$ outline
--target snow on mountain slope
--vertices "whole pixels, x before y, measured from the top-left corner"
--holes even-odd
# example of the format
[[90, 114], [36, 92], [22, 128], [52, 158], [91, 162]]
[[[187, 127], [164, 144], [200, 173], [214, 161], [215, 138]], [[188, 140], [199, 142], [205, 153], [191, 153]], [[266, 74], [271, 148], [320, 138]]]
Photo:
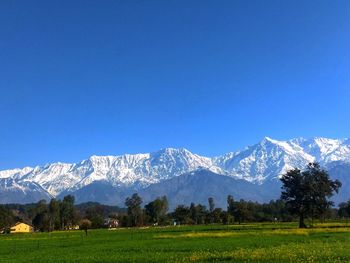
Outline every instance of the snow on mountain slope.
[[63, 163], [57, 162], [59, 163], [48, 164], [43, 167], [38, 166], [33, 169], [29, 172], [20, 177], [20, 180], [31, 181], [36, 183], [40, 185], [49, 193], [54, 196], [68, 187], [73, 183], [76, 183], [79, 179], [79, 175], [73, 175], [70, 172], [74, 166], [73, 164], [69, 164]]
[[213, 164], [217, 165], [219, 167], [225, 167], [225, 164], [229, 161], [227, 160], [232, 160], [234, 158], [241, 153], [239, 152], [230, 152], [223, 155], [215, 157], [212, 158]]
[[137, 154], [133, 155], [128, 154], [120, 156], [92, 156], [87, 160], [83, 161], [78, 165], [74, 171], [74, 173], [84, 175], [79, 182], [75, 185], [73, 185], [71, 190], [78, 189], [82, 187], [90, 184], [97, 181], [105, 181], [110, 182], [110, 184], [114, 186], [118, 186], [131, 185], [137, 181], [142, 179], [142, 172], [145, 171], [142, 167], [145, 161], [149, 158], [149, 154]]
[[309, 154], [303, 151], [302, 147], [287, 141], [280, 141], [274, 140], [266, 136], [261, 142], [252, 146], [248, 147], [244, 150], [236, 154], [229, 155], [227, 159], [217, 158], [214, 159], [220, 167], [228, 172], [232, 176], [252, 182], [263, 183], [265, 180], [273, 178], [282, 174], [294, 167], [304, 167], [307, 163], [315, 161], [315, 158]]
[[144, 187], [157, 182], [171, 178], [196, 169], [201, 166], [216, 172], [221, 172], [220, 168], [213, 166], [210, 158], [200, 156], [192, 153], [185, 149], [179, 149], [167, 148], [162, 150], [148, 154], [136, 154], [132, 155], [128, 154], [120, 156], [92, 156], [88, 159], [77, 164], [55, 163], [49, 164], [42, 167], [38, 166], [34, 168], [17, 169], [4, 171], [0, 174], [3, 178], [11, 178], [15, 177], [19, 181], [31, 181], [39, 184], [51, 195], [56, 196], [65, 191], [74, 191], [97, 181], [104, 181], [108, 182], [115, 187], [133, 187], [136, 189]]
[[22, 169], [17, 168], [17, 169], [6, 170], [0, 171], [0, 178], [20, 178], [24, 175], [32, 171], [34, 169], [30, 167], [26, 167]]
[[261, 184], [279, 176], [294, 167], [303, 168], [309, 162], [317, 161], [326, 166], [328, 164], [335, 161], [350, 162], [350, 145], [349, 140], [338, 140], [322, 138], [313, 138], [309, 139], [299, 138], [288, 141], [280, 141], [265, 137], [262, 141], [241, 151], [228, 153], [214, 158], [203, 157], [184, 149], [167, 148], [152, 153], [136, 154], [127, 154], [119, 156], [94, 156], [75, 164], [55, 163], [29, 168], [0, 171], [0, 179], [12, 179], [12, 189], [16, 188], [21, 191], [27, 187], [31, 190], [27, 183], [31, 182], [41, 187], [48, 195], [57, 196], [62, 193], [76, 191], [97, 182], [103, 182], [115, 188], [128, 188], [137, 190], [195, 170], [199, 168], [204, 168], [218, 174], [230, 176], [237, 179], [242, 179], [254, 183]]
[[324, 138], [317, 137], [310, 139], [299, 138], [290, 141], [300, 146], [307, 153], [315, 157], [321, 164], [330, 162], [335, 161], [350, 161], [350, 145], [348, 144], [346, 139], [340, 140]]
[[37, 183], [24, 180], [22, 181], [17, 181], [11, 178], [0, 178], [0, 197], [1, 203], [21, 203], [36, 202], [43, 199], [49, 199], [53, 197]]
[[206, 157], [202, 157], [187, 150], [183, 148], [179, 149], [168, 148], [151, 154], [149, 162], [149, 167], [151, 168], [150, 175], [158, 175], [158, 179], [167, 179], [171, 177], [180, 175], [186, 172], [192, 171], [200, 167], [204, 167], [210, 170], [217, 170], [217, 167], [213, 167], [212, 160]]
[[211, 168], [212, 162], [210, 158], [202, 157], [192, 153], [185, 149], [179, 149], [168, 148], [148, 154], [142, 154], [115, 156], [93, 156], [86, 162], [90, 164], [90, 168], [91, 172], [86, 175], [74, 188], [79, 188], [92, 182], [104, 180], [110, 182], [113, 186], [120, 187], [128, 187], [132, 186], [136, 188], [141, 188], [149, 185], [193, 170], [199, 167], [205, 167], [214, 171], [221, 170], [216, 167]]

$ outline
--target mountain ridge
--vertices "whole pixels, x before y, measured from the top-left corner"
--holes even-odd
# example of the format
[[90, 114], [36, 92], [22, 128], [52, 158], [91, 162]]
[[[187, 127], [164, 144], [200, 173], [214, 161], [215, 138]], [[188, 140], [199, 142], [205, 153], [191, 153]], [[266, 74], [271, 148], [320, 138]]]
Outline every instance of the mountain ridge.
[[[72, 164], [59, 162], [47, 164], [43, 166], [27, 167], [0, 171], [0, 180], [13, 180], [13, 187], [32, 183], [41, 187], [43, 191], [39, 196], [49, 196], [56, 197], [65, 192], [73, 193], [96, 182], [103, 182], [110, 185], [114, 189], [127, 189], [131, 191], [140, 191], [152, 185], [161, 183], [181, 175], [186, 174], [201, 168], [205, 169], [216, 174], [222, 175], [260, 185], [279, 177], [288, 170], [296, 167], [302, 169], [307, 163], [316, 161], [326, 168], [333, 163], [346, 164], [350, 163], [350, 144], [348, 139], [332, 139], [321, 137], [315, 137], [308, 139], [300, 137], [286, 141], [276, 140], [266, 136], [261, 141], [242, 150], [228, 153], [215, 157], [208, 157], [197, 155], [184, 148], [166, 148], [150, 153], [98, 156], [94, 155], [77, 163]], [[11, 190], [6, 184], [0, 184], [0, 193]], [[341, 176], [350, 182], [350, 177]], [[0, 202], [3, 202], [3, 197]]]

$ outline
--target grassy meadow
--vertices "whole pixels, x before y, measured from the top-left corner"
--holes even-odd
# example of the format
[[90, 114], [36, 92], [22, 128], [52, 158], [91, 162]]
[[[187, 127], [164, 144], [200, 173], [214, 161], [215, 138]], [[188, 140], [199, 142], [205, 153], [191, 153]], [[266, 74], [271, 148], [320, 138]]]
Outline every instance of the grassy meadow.
[[315, 262], [350, 262], [350, 225], [343, 223], [316, 224], [312, 229], [298, 229], [296, 224], [290, 223], [249, 224], [226, 226], [221, 225], [165, 227], [107, 230], [89, 230], [87, 237], [83, 231], [0, 235], [0, 262], [221, 262]]

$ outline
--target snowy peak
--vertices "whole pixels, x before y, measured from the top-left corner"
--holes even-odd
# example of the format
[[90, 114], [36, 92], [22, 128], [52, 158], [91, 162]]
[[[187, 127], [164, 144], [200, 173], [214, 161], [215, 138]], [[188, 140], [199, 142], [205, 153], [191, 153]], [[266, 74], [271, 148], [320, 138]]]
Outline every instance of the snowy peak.
[[205, 168], [214, 172], [221, 172], [220, 168], [213, 164], [213, 160], [210, 158], [200, 156], [191, 152], [186, 149], [182, 148], [178, 149], [171, 148], [167, 148], [150, 154], [150, 174], [158, 175], [157, 181], [172, 178], [170, 177], [178, 176], [182, 174], [187, 173], [201, 167]]
[[166, 167], [170, 165], [173, 168], [178, 172], [182, 172], [183, 169], [189, 169], [193, 170], [201, 166], [207, 167], [211, 165], [211, 159], [194, 154], [187, 150], [183, 148], [178, 149], [170, 148], [166, 148], [159, 151], [155, 152], [150, 155], [150, 163], [152, 167], [162, 167], [160, 166]]
[[291, 141], [298, 145], [307, 153], [313, 156], [321, 163], [326, 163], [334, 161], [350, 161], [350, 145], [347, 143], [348, 139], [333, 139], [318, 137], [313, 138], [309, 139], [300, 138], [292, 140]]
[[293, 167], [303, 167], [306, 163], [314, 161], [315, 158], [304, 152], [301, 147], [290, 142], [286, 141], [280, 141], [265, 137], [257, 144], [248, 147], [244, 150], [238, 153], [218, 164], [219, 165], [230, 174], [239, 178], [247, 180], [251, 182], [261, 183], [268, 179], [276, 177]]
[[21, 169], [18, 169], [20, 168], [15, 169], [0, 171], [0, 178], [6, 178], [19, 179], [23, 177], [28, 174], [34, 170], [34, 168], [30, 167], [25, 167]]
[[266, 136], [261, 140], [260, 144], [270, 144], [268, 143], [274, 144], [278, 144], [280, 141], [272, 139], [272, 138]]

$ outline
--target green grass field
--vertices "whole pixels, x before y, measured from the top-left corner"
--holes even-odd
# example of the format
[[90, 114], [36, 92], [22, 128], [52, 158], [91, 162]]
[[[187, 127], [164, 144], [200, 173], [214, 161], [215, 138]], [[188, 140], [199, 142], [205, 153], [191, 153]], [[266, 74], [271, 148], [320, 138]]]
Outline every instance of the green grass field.
[[251, 224], [227, 226], [218, 225], [128, 229], [108, 230], [90, 230], [87, 236], [81, 231], [4, 235], [0, 235], [0, 262], [217, 262], [221, 261], [234, 262], [350, 262], [350, 226], [339, 223], [330, 223], [326, 224], [320, 224], [311, 229], [297, 229], [295, 224]]

